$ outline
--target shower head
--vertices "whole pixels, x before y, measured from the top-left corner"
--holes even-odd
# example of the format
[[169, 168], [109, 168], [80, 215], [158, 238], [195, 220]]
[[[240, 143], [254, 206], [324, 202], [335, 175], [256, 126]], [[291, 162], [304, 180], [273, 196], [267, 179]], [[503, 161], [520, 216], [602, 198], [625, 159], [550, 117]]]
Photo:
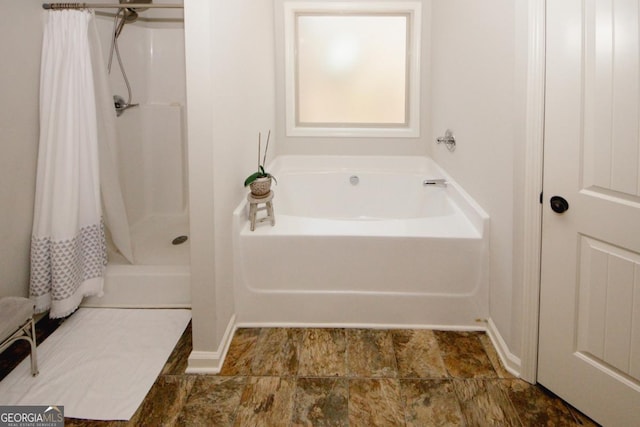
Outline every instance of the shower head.
[[118, 38], [123, 29], [125, 24], [135, 22], [138, 18], [138, 13], [134, 10], [126, 8], [118, 12], [116, 16], [116, 21], [119, 14], [121, 17], [117, 24], [114, 35], [116, 39]]
[[[144, 11], [149, 8], [123, 8], [117, 13], [122, 15], [120, 22], [119, 22], [115, 31], [115, 37], [117, 38], [120, 34], [125, 24], [135, 22], [138, 18], [138, 12]], [[119, 4], [127, 4], [136, 3], [151, 4], [153, 0], [119, 0]]]
[[125, 8], [127, 9], [123, 9], [123, 18], [126, 23], [130, 23], [134, 22], [138, 19], [138, 15], [137, 10], [129, 8]]
[[[118, 23], [115, 32], [115, 38], [119, 37], [120, 33], [121, 33], [123, 28], [126, 23], [131, 23], [135, 22], [138, 18], [138, 14], [136, 10], [140, 10], [141, 9], [123, 8], [118, 13], [116, 16], [121, 15], [120, 21]], [[124, 0], [120, 0], [121, 3], [124, 3]]]

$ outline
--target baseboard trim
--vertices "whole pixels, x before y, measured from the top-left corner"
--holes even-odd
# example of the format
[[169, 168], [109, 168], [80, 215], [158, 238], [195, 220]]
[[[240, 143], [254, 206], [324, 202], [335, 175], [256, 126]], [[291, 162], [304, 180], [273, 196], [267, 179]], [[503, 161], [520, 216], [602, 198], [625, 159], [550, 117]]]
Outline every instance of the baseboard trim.
[[521, 359], [510, 352], [506, 343], [502, 337], [492, 319], [489, 319], [487, 323], [487, 333], [503, 365], [508, 372], [517, 377], [520, 377], [521, 367]]
[[236, 317], [235, 313], [230, 319], [217, 351], [192, 351], [188, 359], [188, 366], [185, 372], [187, 374], [219, 374], [225, 359], [234, 334], [236, 329]]
[[[188, 359], [188, 366], [185, 373], [190, 374], [219, 374], [225, 359], [235, 332], [239, 327], [264, 327], [267, 325], [260, 323], [253, 323], [249, 322], [241, 324], [236, 324], [236, 317], [234, 314], [230, 319], [217, 351], [192, 351]], [[520, 377], [521, 365], [521, 360], [510, 351], [492, 319], [488, 319], [487, 324], [486, 331], [502, 363], [507, 371], [516, 377]], [[448, 330], [480, 330], [483, 328], [455, 327], [449, 327]], [[277, 326], [285, 326], [282, 323]], [[270, 324], [271, 328], [276, 325]], [[298, 323], [296, 326], [301, 327]]]
[[348, 329], [423, 329], [436, 330], [459, 331], [486, 331], [485, 325], [480, 326], [474, 325], [450, 325], [428, 324], [409, 324], [365, 323], [347, 323], [339, 322], [335, 323], [325, 322], [240, 322], [236, 324], [236, 328], [325, 328]]

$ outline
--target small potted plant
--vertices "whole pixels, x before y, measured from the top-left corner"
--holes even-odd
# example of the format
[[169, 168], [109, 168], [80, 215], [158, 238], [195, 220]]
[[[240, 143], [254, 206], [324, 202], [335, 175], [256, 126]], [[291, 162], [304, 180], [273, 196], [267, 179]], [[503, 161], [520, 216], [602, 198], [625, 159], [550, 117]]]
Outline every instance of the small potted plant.
[[261, 135], [259, 132], [258, 145], [258, 171], [248, 176], [244, 182], [245, 187], [249, 186], [250, 188], [252, 197], [257, 198], [262, 198], [268, 196], [271, 186], [271, 181], [277, 182], [276, 177], [265, 171], [264, 167], [266, 160], [270, 137], [270, 131], [269, 131], [266, 143], [265, 151], [261, 161]]

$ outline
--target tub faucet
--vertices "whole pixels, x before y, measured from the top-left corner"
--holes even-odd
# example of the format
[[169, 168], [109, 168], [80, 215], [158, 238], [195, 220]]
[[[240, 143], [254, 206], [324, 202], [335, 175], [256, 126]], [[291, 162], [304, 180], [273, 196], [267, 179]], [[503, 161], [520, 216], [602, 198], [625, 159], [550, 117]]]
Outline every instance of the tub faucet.
[[445, 179], [427, 179], [423, 181], [423, 186], [431, 186], [446, 187], [448, 183]]

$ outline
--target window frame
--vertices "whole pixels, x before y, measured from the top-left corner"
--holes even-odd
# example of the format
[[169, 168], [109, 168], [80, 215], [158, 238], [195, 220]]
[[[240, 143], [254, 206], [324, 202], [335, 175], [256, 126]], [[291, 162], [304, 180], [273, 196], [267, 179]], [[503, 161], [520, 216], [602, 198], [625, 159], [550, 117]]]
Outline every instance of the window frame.
[[[286, 135], [295, 137], [304, 136], [329, 137], [373, 137], [414, 138], [420, 136], [420, 62], [421, 28], [421, 4], [417, 2], [398, 2], [394, 1], [372, 2], [300, 2], [290, 1], [284, 3], [285, 85], [285, 95]], [[299, 124], [297, 110], [298, 95], [297, 90], [298, 78], [297, 71], [297, 17], [310, 15], [327, 16], [390, 16], [407, 15], [407, 21], [407, 75], [405, 81], [405, 110], [406, 124], [355, 123], [323, 124]]]

